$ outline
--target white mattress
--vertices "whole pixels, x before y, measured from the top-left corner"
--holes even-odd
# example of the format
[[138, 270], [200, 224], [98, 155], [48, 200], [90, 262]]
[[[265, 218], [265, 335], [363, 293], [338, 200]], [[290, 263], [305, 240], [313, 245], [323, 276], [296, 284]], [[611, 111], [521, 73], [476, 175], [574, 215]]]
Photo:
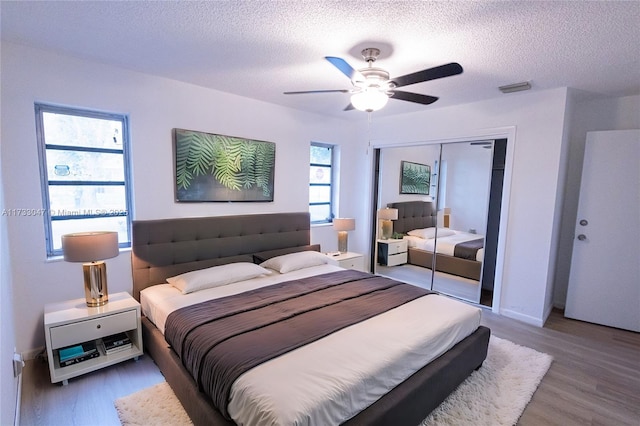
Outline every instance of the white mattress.
[[[326, 337], [255, 367], [238, 378], [232, 387], [228, 411], [236, 423], [243, 425], [325, 425], [342, 423], [364, 409], [423, 366], [443, 353], [476, 330], [480, 323], [481, 309], [443, 296], [430, 295], [413, 301], [363, 322], [343, 329]], [[337, 266], [323, 265], [283, 274], [277, 274], [184, 295], [169, 285], [157, 285], [141, 291], [142, 312], [163, 331], [167, 316], [175, 309], [202, 301], [217, 298], [292, 279], [339, 270]]]
[[[413, 236], [404, 236], [403, 239], [407, 241], [408, 247], [421, 249], [426, 251], [433, 252], [435, 244], [437, 253], [454, 256], [454, 249], [456, 244], [477, 239], [484, 237], [482, 235], [469, 233], [460, 231], [456, 231], [456, 234], [443, 237], [438, 237], [437, 240], [433, 238], [429, 239], [425, 239]], [[476, 254], [476, 260], [482, 263], [484, 255], [484, 248], [480, 248]]]

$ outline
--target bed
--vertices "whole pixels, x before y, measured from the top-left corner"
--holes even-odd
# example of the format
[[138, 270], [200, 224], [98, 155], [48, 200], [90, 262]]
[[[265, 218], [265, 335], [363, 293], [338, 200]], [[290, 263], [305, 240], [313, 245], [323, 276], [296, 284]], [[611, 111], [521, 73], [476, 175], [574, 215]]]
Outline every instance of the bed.
[[[432, 269], [434, 258], [434, 231], [437, 223], [435, 210], [430, 202], [413, 201], [392, 203], [387, 206], [398, 209], [398, 218], [393, 224], [394, 232], [403, 234], [408, 243], [408, 263]], [[478, 281], [481, 279], [484, 252], [482, 235], [474, 234], [442, 228], [438, 228], [437, 242], [435, 246], [435, 270]], [[423, 230], [426, 235], [416, 236], [406, 235], [417, 230]]]
[[[479, 368], [486, 356], [490, 330], [480, 325], [477, 309], [438, 295], [398, 296], [409, 297], [408, 301], [350, 325], [340, 326], [328, 334], [243, 372], [231, 384], [229, 407], [218, 409], [202, 391], [201, 378], [196, 382], [189, 372], [194, 367], [187, 362], [187, 368], [164, 337], [177, 335], [166, 326], [182, 314], [191, 315], [184, 307], [197, 300], [196, 308], [201, 309], [207, 303], [217, 307], [235, 298], [248, 305], [264, 297], [260, 292], [272, 292], [278, 286], [290, 286], [299, 279], [299, 285], [324, 287], [324, 280], [344, 280], [355, 285], [360, 281], [396, 290], [407, 284], [388, 283], [386, 278], [340, 268], [328, 257], [319, 253], [319, 246], [310, 244], [309, 213], [279, 213], [272, 214], [136, 221], [133, 225], [132, 258], [134, 295], [142, 304], [145, 351], [153, 358], [195, 424], [233, 425], [239, 412], [241, 424], [263, 424], [259, 416], [265, 415], [264, 402], [251, 400], [255, 388], [274, 400], [280, 399], [306, 417], [299, 424], [417, 424], [436, 407], [475, 369]], [[382, 362], [387, 357], [367, 354], [391, 345], [395, 335], [418, 336], [423, 321], [418, 316], [424, 310], [434, 317], [459, 316], [464, 322], [452, 317], [456, 331], [424, 331], [438, 335], [422, 345], [428, 350], [440, 347], [427, 355], [418, 355], [408, 362], [392, 362], [398, 372], [393, 383], [375, 373], [362, 383], [356, 383], [346, 399], [342, 395], [324, 398], [329, 405], [316, 413], [305, 405], [334, 392], [321, 387], [309, 388], [317, 382], [331, 382], [350, 374], [353, 365]], [[211, 267], [235, 267], [239, 263], [269, 266], [269, 273], [226, 285], [199, 290], [184, 295], [166, 279], [195, 271], [199, 274]], [[290, 271], [278, 268], [293, 258], [324, 258], [328, 260]], [[352, 352], [351, 346], [364, 346], [365, 352]], [[280, 339], [262, 335], [262, 343]], [[228, 322], [233, 327], [244, 324], [243, 320]], [[452, 307], [466, 306], [454, 315]], [[362, 399], [352, 406], [352, 399]], [[353, 412], [338, 413], [345, 408]], [[414, 365], [408, 372], [406, 365]]]

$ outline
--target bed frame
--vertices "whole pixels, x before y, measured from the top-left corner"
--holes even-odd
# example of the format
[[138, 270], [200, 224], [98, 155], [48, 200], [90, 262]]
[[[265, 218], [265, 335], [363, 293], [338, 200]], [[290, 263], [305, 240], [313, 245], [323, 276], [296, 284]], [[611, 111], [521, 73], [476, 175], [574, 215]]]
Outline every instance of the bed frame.
[[[388, 204], [388, 207], [398, 209], [398, 218], [393, 224], [394, 232], [405, 234], [411, 230], [431, 227], [435, 227], [437, 222], [436, 212], [431, 202], [415, 201], [409, 202], [398, 202]], [[482, 270], [482, 262], [459, 258], [439, 253], [435, 253], [435, 270], [475, 280], [480, 282]], [[430, 269], [433, 269], [433, 265], [434, 257], [432, 252], [416, 248], [408, 248], [408, 263]]]
[[[319, 250], [319, 246], [310, 244], [310, 222], [308, 212], [170, 219], [133, 222], [132, 246], [133, 294], [139, 301], [141, 289], [165, 282], [167, 277], [192, 270], [239, 261], [253, 261], [254, 256], [262, 258], [304, 250]], [[475, 369], [479, 368], [486, 357], [490, 331], [482, 326], [440, 357], [424, 367], [369, 407], [343, 424], [355, 425], [418, 424], [435, 408]], [[142, 318], [144, 349], [153, 358], [195, 425], [234, 425], [218, 412], [203, 393], [199, 392], [194, 381], [157, 328], [148, 319]]]

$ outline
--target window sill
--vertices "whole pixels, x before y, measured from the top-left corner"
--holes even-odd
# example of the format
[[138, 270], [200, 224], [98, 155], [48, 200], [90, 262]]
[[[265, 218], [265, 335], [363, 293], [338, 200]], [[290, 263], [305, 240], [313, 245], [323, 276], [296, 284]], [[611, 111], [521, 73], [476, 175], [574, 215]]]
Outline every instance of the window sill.
[[[64, 256], [62, 255], [56, 255], [54, 256], [48, 257], [45, 259], [45, 263], [54, 263], [62, 261], [64, 261]], [[129, 254], [131, 251], [131, 247], [121, 247], [123, 248], [119, 248], [119, 252], [118, 256], [119, 256], [124, 253], [128, 252]]]
[[332, 226], [332, 223], [328, 222], [327, 223], [323, 223], [311, 224], [311, 228], [329, 227]]

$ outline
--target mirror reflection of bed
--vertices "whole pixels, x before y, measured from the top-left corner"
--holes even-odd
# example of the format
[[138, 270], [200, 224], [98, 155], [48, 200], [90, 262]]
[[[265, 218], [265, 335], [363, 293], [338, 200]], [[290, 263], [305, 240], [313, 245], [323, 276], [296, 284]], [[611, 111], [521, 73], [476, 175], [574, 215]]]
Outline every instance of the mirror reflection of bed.
[[[431, 202], [412, 201], [392, 203], [387, 206], [398, 210], [398, 219], [393, 222], [393, 231], [397, 238], [391, 241], [404, 241], [407, 249], [407, 264], [392, 266], [378, 265], [375, 272], [407, 281], [425, 288], [430, 288], [433, 270], [433, 290], [476, 303], [481, 302], [491, 306], [492, 288], [486, 288], [484, 292], [484, 300], [479, 300], [484, 254], [484, 236], [475, 230], [471, 232], [458, 230], [446, 226], [435, 210]], [[381, 239], [380, 245], [389, 244]]]
[[[385, 207], [397, 208], [398, 220], [393, 221], [394, 240], [383, 240], [386, 236], [378, 230], [376, 237], [376, 261], [372, 263], [376, 273], [396, 278], [474, 303], [492, 307], [504, 172], [504, 161], [506, 153], [506, 139], [414, 144], [400, 146], [386, 146], [377, 152], [377, 201], [378, 217]], [[426, 188], [413, 192], [404, 190], [404, 173], [400, 173], [401, 166], [407, 159], [430, 167], [431, 175]], [[398, 244], [403, 247], [405, 259], [385, 262], [385, 250], [392, 248], [399, 251]], [[400, 191], [396, 188], [400, 179]], [[393, 255], [397, 260], [402, 255]], [[411, 237], [410, 232], [419, 234]]]
[[[447, 273], [436, 271], [433, 278], [433, 290], [442, 293], [450, 295], [460, 299], [476, 303], [478, 281], [473, 280]], [[377, 271], [381, 275], [404, 281], [425, 288], [430, 288], [431, 282], [431, 274], [425, 274], [423, 267], [409, 264], [406, 264], [399, 268], [379, 265]], [[492, 291], [482, 291], [481, 295], [480, 304], [491, 307], [492, 302]]]

